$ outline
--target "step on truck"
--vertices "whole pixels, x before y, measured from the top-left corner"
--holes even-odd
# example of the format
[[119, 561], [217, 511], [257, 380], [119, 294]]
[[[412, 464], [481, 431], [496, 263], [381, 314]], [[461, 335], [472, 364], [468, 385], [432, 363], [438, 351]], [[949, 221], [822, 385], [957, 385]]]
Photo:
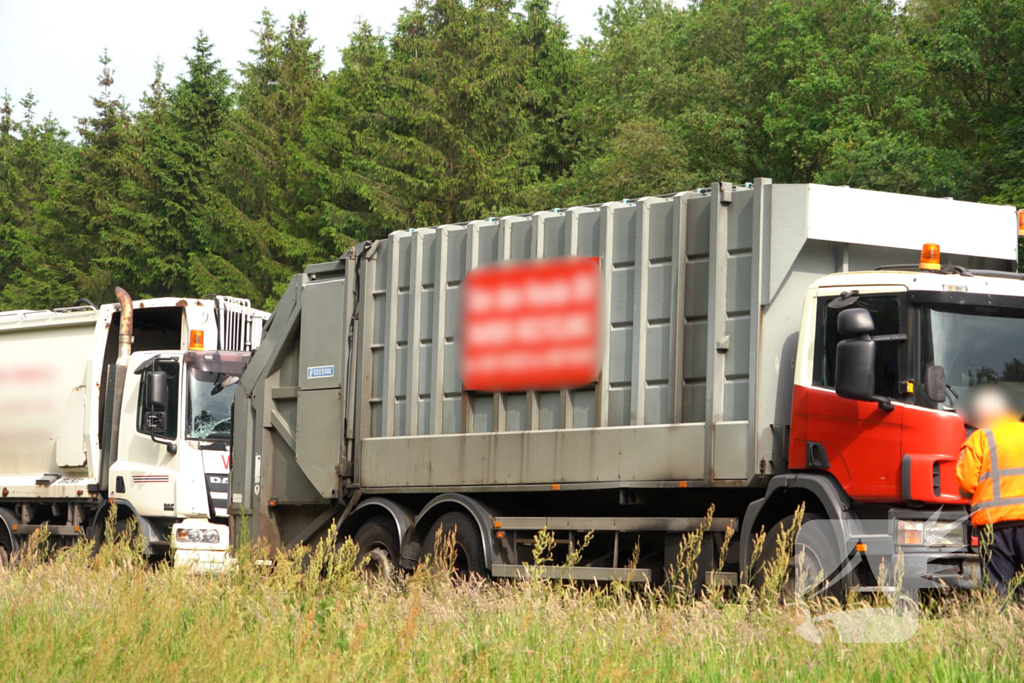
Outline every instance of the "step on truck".
[[[742, 187], [722, 182], [700, 190], [392, 233], [293, 277], [243, 375], [236, 399], [230, 518], [279, 549], [317, 540], [331, 524], [355, 539], [373, 564], [413, 568], [432, 548], [437, 530], [454, 531], [460, 569], [496, 577], [520, 577], [539, 530], [555, 534], [555, 562], [541, 573], [578, 579], [660, 581], [671, 571], [684, 535], [698, 528], [712, 504], [715, 512], [697, 563], [701, 581], [716, 567], [724, 583], [758, 580], [750, 574], [753, 540], [762, 530], [772, 542], [802, 504], [806, 520], [829, 522], [808, 550], [824, 565], [858, 553], [867, 559], [833, 587], [876, 590], [879, 561], [892, 569], [903, 555], [906, 586], [975, 586], [980, 568], [955, 476], [958, 453], [969, 427], [956, 411], [958, 398], [977, 383], [1024, 383], [1024, 284], [1017, 270], [1018, 218], [1015, 208], [812, 184], [775, 184], [759, 179]], [[572, 568], [555, 567], [571, 549], [583, 553]], [[596, 343], [569, 343], [590, 329]]]
[[0, 563], [14, 560], [30, 534], [46, 525], [51, 545], [60, 547], [84, 538], [101, 540], [110, 508], [116, 504], [118, 529], [124, 529], [133, 518], [145, 543], [146, 556], [164, 557], [174, 542], [177, 560], [209, 569], [223, 564], [229, 555], [227, 517], [231, 403], [246, 358], [259, 344], [267, 314], [252, 308], [248, 300], [224, 297], [207, 300], [168, 298], [135, 301], [118, 287], [118, 303], [96, 306], [84, 299], [70, 308], [0, 312]]

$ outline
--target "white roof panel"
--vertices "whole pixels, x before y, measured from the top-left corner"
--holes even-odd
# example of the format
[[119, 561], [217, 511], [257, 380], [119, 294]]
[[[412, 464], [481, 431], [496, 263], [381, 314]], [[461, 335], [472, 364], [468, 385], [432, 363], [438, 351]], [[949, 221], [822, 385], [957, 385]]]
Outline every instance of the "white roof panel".
[[1012, 260], [1016, 260], [1018, 235], [1016, 209], [1011, 206], [986, 204], [815, 184], [808, 186], [807, 211], [807, 238], [819, 240], [918, 250], [926, 243], [937, 243], [944, 253]]

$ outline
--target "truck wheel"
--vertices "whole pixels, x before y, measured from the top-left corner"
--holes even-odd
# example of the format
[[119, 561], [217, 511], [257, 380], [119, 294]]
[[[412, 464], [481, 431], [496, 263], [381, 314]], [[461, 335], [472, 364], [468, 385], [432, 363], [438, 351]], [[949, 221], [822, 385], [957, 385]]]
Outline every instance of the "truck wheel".
[[482, 542], [479, 529], [474, 521], [466, 514], [459, 512], [449, 512], [440, 516], [431, 526], [428, 532], [425, 545], [432, 556], [437, 556], [435, 545], [440, 529], [442, 537], [454, 531], [455, 548], [454, 569], [456, 574], [461, 578], [467, 578], [471, 575], [485, 575], [486, 571]]
[[353, 540], [359, 548], [358, 560], [361, 564], [364, 558], [368, 558], [368, 563], [364, 566], [367, 573], [378, 576], [389, 577], [398, 563], [399, 553], [399, 544], [395, 534], [393, 521], [383, 516], [377, 516], [365, 521], [359, 528]]
[[15, 554], [14, 538], [4, 526], [0, 523], [0, 569], [12, 567]]
[[[827, 577], [841, 564], [834, 542], [823, 530], [823, 524], [810, 524], [815, 521], [827, 521], [826, 516], [806, 514], [789, 560], [788, 570], [780, 592], [780, 599], [790, 599], [797, 595], [812, 597], [807, 594], [815, 588], [818, 576]], [[793, 515], [789, 515], [776, 523], [767, 533], [761, 555], [752, 568], [752, 584], [759, 590], [764, 588], [767, 568], [775, 558], [779, 541], [784, 531], [790, 529], [793, 523]], [[843, 599], [847, 581], [841, 580], [828, 582], [827, 578], [825, 588], [819, 592], [823, 595]]]

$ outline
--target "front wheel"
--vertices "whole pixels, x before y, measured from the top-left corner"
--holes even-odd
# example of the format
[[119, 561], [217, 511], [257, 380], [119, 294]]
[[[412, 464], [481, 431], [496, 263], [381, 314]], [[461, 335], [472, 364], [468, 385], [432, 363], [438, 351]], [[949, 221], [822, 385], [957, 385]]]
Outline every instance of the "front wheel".
[[[842, 599], [849, 580], [832, 578], [841, 563], [834, 541], [826, 531], [829, 525], [828, 518], [820, 515], [807, 514], [795, 537], [791, 531], [795, 517], [790, 515], [777, 522], [766, 534], [762, 553], [753, 567], [752, 583], [759, 590], [774, 589], [773, 579], [782, 581], [778, 586], [780, 598], [787, 601], [796, 597], [810, 598], [817, 596], [829, 596]], [[770, 577], [778, 557], [777, 550], [783, 539], [791, 543], [784, 577]]]

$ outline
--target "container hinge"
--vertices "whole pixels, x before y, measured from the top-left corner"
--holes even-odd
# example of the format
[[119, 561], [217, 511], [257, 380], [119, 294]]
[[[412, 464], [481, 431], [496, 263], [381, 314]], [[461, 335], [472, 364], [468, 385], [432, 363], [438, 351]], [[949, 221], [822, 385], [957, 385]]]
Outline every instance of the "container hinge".
[[723, 205], [731, 204], [732, 198], [733, 185], [729, 182], [722, 182], [720, 185], [720, 203]]
[[351, 478], [353, 469], [351, 461], [342, 461], [337, 467], [337, 472], [339, 477], [346, 478]]
[[730, 348], [730, 339], [729, 335], [725, 335], [717, 342], [716, 346], [716, 350], [721, 353], [727, 352]]

